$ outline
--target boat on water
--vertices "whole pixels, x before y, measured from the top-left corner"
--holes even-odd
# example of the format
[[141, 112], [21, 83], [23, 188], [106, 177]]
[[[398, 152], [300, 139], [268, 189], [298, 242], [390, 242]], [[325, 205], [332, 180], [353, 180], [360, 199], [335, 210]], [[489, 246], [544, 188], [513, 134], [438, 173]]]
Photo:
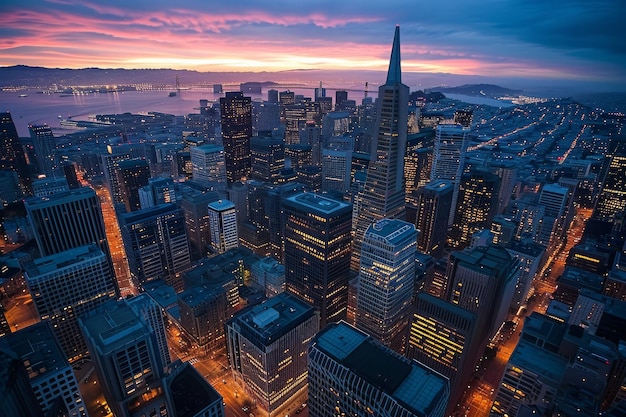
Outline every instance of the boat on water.
[[17, 97], [23, 98], [24, 97], [28, 97], [28, 94], [21, 94]]
[[177, 94], [177, 92], [170, 92], [169, 95], [169, 97], [175, 97]]

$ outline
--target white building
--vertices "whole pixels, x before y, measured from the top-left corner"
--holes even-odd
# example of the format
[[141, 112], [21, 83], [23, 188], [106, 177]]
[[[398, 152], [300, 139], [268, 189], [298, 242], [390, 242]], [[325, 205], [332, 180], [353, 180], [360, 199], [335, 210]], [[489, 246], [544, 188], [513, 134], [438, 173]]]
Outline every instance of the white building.
[[234, 203], [228, 200], [219, 200], [208, 204], [209, 224], [210, 224], [211, 244], [217, 253], [223, 253], [231, 249], [238, 247], [237, 215]]

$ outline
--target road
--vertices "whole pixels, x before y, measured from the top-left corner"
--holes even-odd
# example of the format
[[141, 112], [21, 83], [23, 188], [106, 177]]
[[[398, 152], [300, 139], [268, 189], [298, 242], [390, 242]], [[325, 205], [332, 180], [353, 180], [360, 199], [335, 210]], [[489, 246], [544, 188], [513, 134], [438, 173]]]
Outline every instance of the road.
[[97, 185], [93, 187], [95, 190], [100, 200], [105, 226], [105, 230], [117, 281], [120, 288], [121, 297], [138, 294], [138, 290], [134, 286], [130, 278], [130, 273], [119, 226], [108, 189], [104, 186]]
[[564, 270], [568, 254], [572, 247], [580, 242], [586, 223], [591, 216], [593, 210], [582, 208], [575, 208], [576, 212], [567, 230], [566, 238], [563, 243], [556, 248], [555, 252], [549, 255], [545, 266], [534, 276], [533, 285], [535, 289], [534, 295], [528, 302], [526, 310], [519, 318], [518, 325], [511, 331], [504, 331], [497, 344], [498, 350], [496, 357], [489, 361], [479, 378], [473, 379], [459, 402], [459, 406], [455, 411], [457, 416], [478, 417], [488, 417], [490, 410], [507, 363], [517, 344], [523, 327], [523, 318], [533, 312], [545, 313], [550, 302], [550, 298], [556, 287], [556, 281]]

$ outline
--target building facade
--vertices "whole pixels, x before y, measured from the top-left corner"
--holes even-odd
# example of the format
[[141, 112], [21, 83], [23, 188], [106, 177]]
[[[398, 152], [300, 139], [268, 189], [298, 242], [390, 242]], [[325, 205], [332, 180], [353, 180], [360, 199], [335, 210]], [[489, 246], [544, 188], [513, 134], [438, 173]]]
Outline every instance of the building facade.
[[449, 397], [449, 387], [447, 378], [418, 362], [409, 360], [385, 347], [364, 333], [344, 322], [339, 322], [325, 327], [313, 340], [308, 352], [309, 374], [309, 416], [314, 417], [324, 417], [336, 415], [364, 416], [427, 417], [443, 417]]
[[351, 208], [349, 204], [312, 193], [299, 193], [283, 199], [283, 210], [285, 217], [285, 255], [284, 259], [286, 287], [288, 291], [307, 301], [320, 311], [321, 327], [325, 326], [327, 323], [344, 319], [346, 314], [350, 259], [350, 248]]
[[403, 352], [407, 325], [409, 320], [411, 303], [415, 280], [416, 230], [412, 224], [396, 219], [383, 219], [371, 225], [365, 233], [362, 248], [361, 264], [357, 297], [356, 326], [396, 352]]
[[237, 313], [226, 325], [229, 362], [236, 382], [242, 385], [247, 393], [270, 415], [291, 398], [303, 391], [307, 385], [307, 348], [311, 340], [319, 330], [319, 313], [311, 306], [289, 293], [282, 293], [258, 305], [247, 308]]
[[352, 271], [358, 271], [360, 267], [361, 246], [365, 232], [372, 223], [383, 218], [404, 218], [405, 210], [404, 167], [404, 159], [407, 143], [408, 98], [409, 88], [401, 82], [400, 49], [400, 42], [399, 25], [395, 31], [389, 67], [386, 82], [379, 88], [377, 104], [377, 122], [378, 130], [372, 148], [373, 157], [369, 164], [365, 186], [359, 197], [361, 203], [354, 206], [360, 209], [352, 215], [356, 217], [352, 252], [351, 267]]

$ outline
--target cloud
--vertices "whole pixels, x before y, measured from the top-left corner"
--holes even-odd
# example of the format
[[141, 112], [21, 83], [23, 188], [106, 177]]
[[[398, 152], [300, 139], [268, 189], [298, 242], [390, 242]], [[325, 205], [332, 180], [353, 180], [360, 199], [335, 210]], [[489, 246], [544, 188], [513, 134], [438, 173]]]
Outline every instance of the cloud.
[[522, 74], [556, 78], [609, 77], [626, 82], [625, 11], [610, 0], [584, 1], [542, 0], [448, 0], [446, 9], [436, 2], [417, 2], [413, 0], [296, 2], [283, 0], [245, 0], [234, 2], [200, 2], [189, 0], [132, 0], [111, 0], [104, 2], [69, 0], [9, 0], [0, 3], [0, 65], [28, 64], [33, 65], [77, 67], [99, 65], [111, 67], [130, 67], [167, 66], [205, 70], [225, 70], [244, 67], [262, 70], [301, 68], [357, 68], [386, 69], [395, 24], [401, 24], [403, 70], [449, 72], [461, 74], [504, 75]]

